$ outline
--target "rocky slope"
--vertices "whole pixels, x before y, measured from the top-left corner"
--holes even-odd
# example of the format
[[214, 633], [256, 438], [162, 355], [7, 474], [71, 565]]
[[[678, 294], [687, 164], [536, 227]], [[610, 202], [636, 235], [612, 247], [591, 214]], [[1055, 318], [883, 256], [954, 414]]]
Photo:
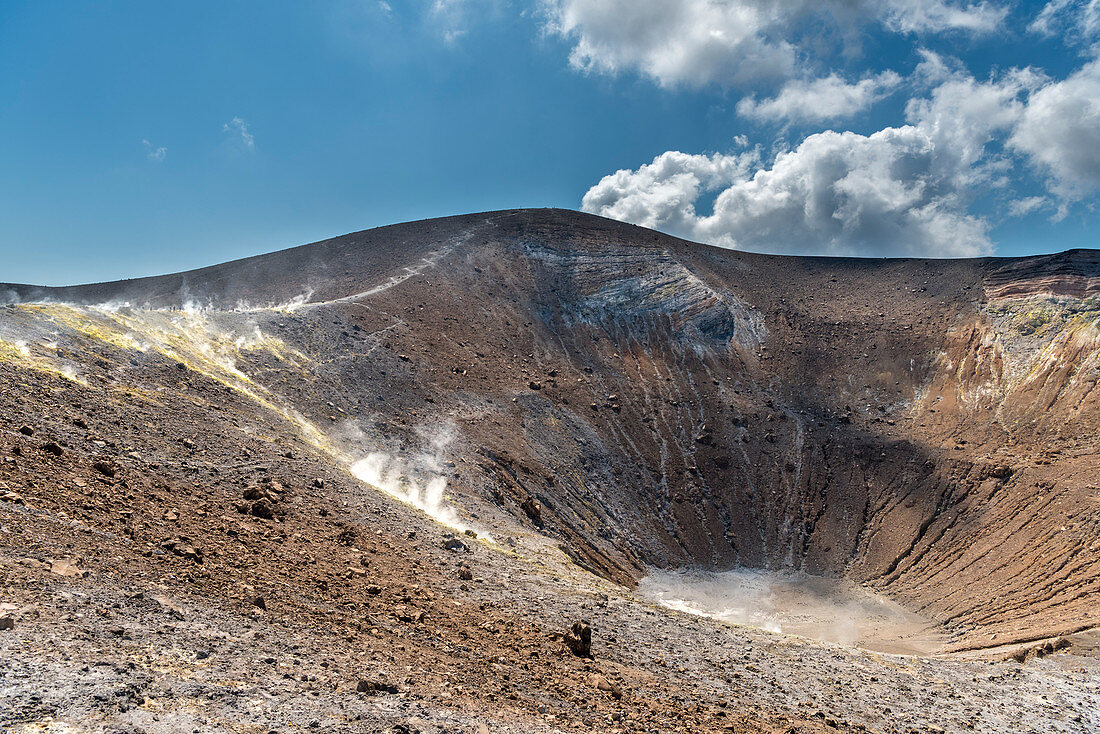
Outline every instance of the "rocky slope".
[[[862, 666], [847, 658], [830, 668], [814, 647], [770, 654], [773, 681], [716, 690], [713, 708], [661, 699], [664, 683], [646, 679], [653, 660], [617, 651], [613, 668], [585, 670], [548, 637], [598, 589], [612, 629], [631, 629], [628, 649], [654, 646], [653, 634], [673, 636], [661, 659], [699, 640], [631, 624], [631, 586], [650, 566], [790, 569], [848, 577], [941, 624], [947, 651], [994, 650], [1076, 634], [1082, 651], [1098, 621], [1100, 533], [1100, 405], [1100, 252], [1082, 250], [1035, 258], [946, 261], [768, 257], [702, 246], [572, 211], [493, 212], [383, 228], [184, 274], [60, 289], [0, 285], [0, 360], [4, 389], [5, 459], [2, 540], [21, 603], [41, 607], [45, 594], [93, 593], [110, 618], [147, 619], [122, 592], [139, 579], [224, 600], [218, 639], [243, 640], [240, 625], [273, 624], [283, 611], [338, 628], [336, 638], [297, 643], [333, 649], [326, 691], [347, 685], [359, 641], [415, 670], [450, 666], [472, 697], [538, 694], [514, 714], [548, 726], [709, 727], [825, 726], [808, 711], [762, 691], [779, 684], [792, 699], [816, 687], [788, 682], [798, 655], [843, 677]], [[895, 730], [935, 722], [997, 730], [990, 685], [974, 693], [977, 713], [897, 700], [887, 716], [837, 701], [836, 724]], [[94, 569], [94, 592], [62, 589], [32, 562], [73, 555]], [[667, 676], [694, 701], [714, 674], [729, 681], [732, 663], [698, 660]], [[1092, 691], [1081, 682], [1020, 682], [1058, 696], [1066, 731]], [[448, 528], [487, 570], [482, 585], [435, 539]], [[438, 711], [441, 680], [414, 676], [403, 698]], [[594, 674], [632, 689], [631, 710], [607, 692], [580, 694]], [[257, 584], [279, 589], [268, 612], [247, 611]], [[715, 703], [730, 696], [755, 707], [739, 725]], [[962, 662], [929, 670], [927, 679], [975, 676]], [[877, 668], [873, 677], [897, 698], [895, 678]], [[422, 609], [434, 626], [415, 639]], [[478, 615], [505, 599], [510, 613]], [[483, 647], [506, 627], [508, 645]], [[519, 676], [503, 684], [488, 665]]]

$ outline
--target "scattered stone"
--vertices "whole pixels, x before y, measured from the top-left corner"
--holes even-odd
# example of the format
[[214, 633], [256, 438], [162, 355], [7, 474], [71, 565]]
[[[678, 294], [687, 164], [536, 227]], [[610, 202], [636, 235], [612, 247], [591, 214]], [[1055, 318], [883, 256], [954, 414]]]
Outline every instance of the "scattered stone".
[[366, 586], [364, 590], [366, 594], [374, 596], [381, 594], [382, 590], [380, 586], [373, 584]]
[[325, 482], [323, 478], [314, 478], [312, 482], [313, 487], [319, 489], [323, 489], [325, 485]]
[[73, 419], [73, 424], [80, 428], [85, 429], [89, 428], [89, 425], [85, 419], [81, 417]]
[[477, 532], [471, 529], [464, 530], [464, 535], [476, 539], [478, 536]]
[[623, 695], [621, 688], [613, 682], [598, 674], [593, 674], [589, 676], [589, 684], [599, 690], [608, 693], [615, 699], [621, 699]]
[[19, 428], [19, 433], [26, 436], [33, 436], [35, 432], [34, 428], [28, 425], [24, 425]]
[[52, 441], [45, 444], [41, 447], [43, 451], [45, 451], [56, 456], [60, 456], [64, 454], [64, 450], [56, 441]]
[[23, 497], [14, 491], [6, 490], [0, 492], [0, 501], [16, 505], [24, 505], [25, 501]]
[[5, 630], [10, 630], [14, 629], [14, 618], [10, 615], [2, 615], [0, 618], [0, 631]]
[[194, 442], [189, 439], [182, 439], [181, 443], [185, 449], [192, 450], [195, 446]]
[[242, 497], [246, 500], [266, 500], [271, 503], [275, 503], [279, 501], [278, 490], [271, 486], [263, 487], [252, 487], [245, 490]]
[[426, 613], [422, 610], [410, 610], [404, 606], [399, 606], [394, 611], [394, 615], [397, 620], [403, 623], [410, 624], [423, 622]]
[[185, 612], [180, 606], [166, 596], [158, 594], [151, 597], [152, 601], [161, 607], [164, 612], [177, 619], [181, 620], [185, 620]]
[[249, 511], [251, 515], [263, 519], [267, 519], [269, 520], [274, 518], [274, 509], [270, 503], [266, 499], [262, 499], [252, 504]]
[[94, 470], [106, 477], [113, 478], [117, 475], [117, 467], [112, 461], [100, 459], [94, 462], [92, 466]]
[[592, 633], [591, 628], [587, 621], [583, 621], [574, 622], [570, 629], [563, 636], [563, 642], [573, 654], [579, 657], [591, 657], [591, 641]]
[[1059, 637], [1052, 640], [1048, 640], [1029, 647], [1023, 647], [1011, 654], [1007, 659], [1022, 663], [1032, 658], [1040, 658], [1053, 653], [1069, 648], [1071, 645], [1070, 641], [1063, 637]]
[[458, 579], [465, 581], [471, 581], [473, 577], [472, 571], [468, 568], [464, 567], [460, 567], [457, 572]]
[[398, 694], [398, 687], [382, 680], [372, 680], [362, 679], [357, 682], [356, 691], [360, 693], [365, 693], [369, 695], [382, 694]]
[[444, 539], [443, 547], [448, 550], [454, 552], [468, 552], [469, 550], [468, 546], [460, 540], [455, 538]]
[[48, 559], [51, 573], [66, 577], [76, 577], [83, 578], [89, 575], [89, 571], [78, 568], [74, 563], [66, 559]]
[[250, 599], [250, 604], [258, 608], [266, 611], [267, 609], [265, 598], [262, 596], [258, 595]]
[[161, 547], [169, 551], [178, 556], [192, 560], [197, 563], [202, 563], [203, 557], [203, 551], [193, 545], [185, 538], [172, 538], [162, 542]]
[[531, 380], [533, 381], [529, 381], [528, 385], [531, 390], [541, 390], [542, 386], [540, 382], [535, 381]]
[[532, 497], [528, 496], [523, 501], [520, 506], [526, 515], [537, 525], [541, 525], [542, 520], [541, 515], [541, 509], [538, 502]]

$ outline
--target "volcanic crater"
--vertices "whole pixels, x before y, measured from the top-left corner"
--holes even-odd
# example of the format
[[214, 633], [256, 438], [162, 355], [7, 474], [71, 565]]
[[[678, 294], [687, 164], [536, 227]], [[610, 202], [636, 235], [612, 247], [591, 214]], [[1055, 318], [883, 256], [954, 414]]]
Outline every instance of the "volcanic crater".
[[[1005, 721], [1026, 722], [1028, 730], [1083, 731], [1100, 726], [1094, 647], [1100, 619], [1100, 250], [1021, 258], [914, 260], [768, 256], [704, 246], [618, 222], [564, 210], [514, 210], [400, 224], [180, 274], [63, 288], [0, 284], [0, 372], [4, 379], [0, 535], [13, 630], [0, 633], [3, 656], [21, 661], [0, 682], [10, 727], [80, 719], [99, 727], [225, 726], [235, 716], [257, 729], [411, 727], [426, 731], [626, 730], [631, 731], [1004, 730]], [[921, 656], [893, 656], [753, 630], [751, 618], [692, 617], [638, 593], [683, 571], [827, 580], [898, 606], [922, 630]], [[111, 659], [131, 704], [97, 705], [96, 682], [47, 672], [61, 647], [72, 660]], [[150, 658], [165, 629], [156, 614], [175, 615], [171, 634], [217, 652], [221, 667], [180, 653], [186, 675]], [[595, 628], [593, 660], [573, 656], [556, 635], [581, 617]], [[225, 680], [247, 680], [282, 704], [235, 708], [225, 702]], [[255, 635], [275, 648], [269, 675], [243, 664]], [[396, 693], [364, 696], [365, 668], [380, 671]], [[971, 691], [948, 703], [938, 684], [962, 680]], [[185, 712], [187, 697], [206, 697], [205, 713]], [[919, 690], [899, 693], [900, 667]], [[286, 679], [323, 695], [263, 682]], [[137, 609], [134, 593], [165, 601]], [[63, 557], [81, 574], [50, 570]], [[183, 693], [188, 676], [210, 689]], [[73, 692], [93, 693], [74, 710]]]

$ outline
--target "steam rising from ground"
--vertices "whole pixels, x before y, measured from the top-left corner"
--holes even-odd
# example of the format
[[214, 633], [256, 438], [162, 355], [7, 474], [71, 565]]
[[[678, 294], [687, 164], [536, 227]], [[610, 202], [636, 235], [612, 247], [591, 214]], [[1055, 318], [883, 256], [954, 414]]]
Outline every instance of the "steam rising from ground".
[[[447, 486], [443, 458], [446, 447], [455, 437], [454, 425], [443, 423], [429, 427], [422, 427], [417, 430], [426, 447], [419, 452], [396, 446], [392, 452], [374, 450], [350, 465], [349, 471], [359, 479], [424, 512], [440, 523], [461, 532], [471, 529], [458, 518], [455, 508], [447, 503], [444, 494]], [[383, 443], [380, 438], [368, 438], [359, 425], [348, 423], [343, 430], [344, 444], [351, 446], [367, 445], [376, 447]], [[484, 533], [479, 533], [479, 537], [489, 539]]]
[[420, 509], [440, 522], [461, 531], [467, 529], [458, 520], [453, 509], [444, 503], [444, 494], [447, 484], [446, 479], [440, 475], [430, 476], [424, 480], [417, 479], [404, 460], [377, 451], [351, 465], [350, 472], [362, 481], [374, 486], [403, 501]]
[[927, 622], [894, 603], [846, 580], [812, 576], [803, 573], [738, 569], [724, 572], [654, 570], [639, 583], [639, 593], [664, 606], [692, 614], [714, 618], [727, 623], [757, 627], [772, 632], [794, 634], [833, 643], [899, 653], [929, 653], [938, 645], [938, 636], [929, 630]]
[[188, 300], [180, 309], [139, 308], [123, 302], [86, 305], [52, 302], [26, 303], [8, 307], [16, 317], [0, 323], [0, 359], [18, 360], [27, 367], [48, 371], [87, 386], [74, 363], [61, 357], [58, 340], [65, 342], [64, 354], [75, 354], [82, 340], [94, 340], [130, 352], [156, 352], [243, 395], [294, 425], [303, 439], [344, 466], [353, 476], [420, 510], [441, 523], [462, 533], [469, 529], [443, 497], [447, 485], [442, 458], [445, 447], [454, 437], [454, 426], [440, 425], [418, 431], [424, 447], [418, 451], [391, 445], [381, 436], [368, 437], [351, 421], [344, 431], [325, 432], [292, 406], [273, 387], [262, 383], [250, 366], [249, 352], [269, 351], [286, 370], [308, 371], [316, 367], [311, 358], [261, 329], [261, 324], [270, 323], [271, 311], [290, 315], [308, 301], [309, 293], [270, 308], [249, 308], [246, 303], [229, 310], [209, 308]]

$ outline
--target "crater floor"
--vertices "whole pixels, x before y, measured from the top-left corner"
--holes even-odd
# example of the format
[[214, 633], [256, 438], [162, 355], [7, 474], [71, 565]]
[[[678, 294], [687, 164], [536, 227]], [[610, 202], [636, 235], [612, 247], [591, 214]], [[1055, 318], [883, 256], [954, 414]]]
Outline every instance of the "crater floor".
[[944, 646], [946, 638], [933, 621], [913, 613], [896, 603], [846, 579], [808, 575], [804, 573], [736, 569], [725, 571], [654, 571], [641, 579], [638, 590], [641, 596], [667, 608], [711, 618], [733, 625], [752, 627], [779, 634], [794, 635], [844, 646], [901, 655], [931, 655]]

